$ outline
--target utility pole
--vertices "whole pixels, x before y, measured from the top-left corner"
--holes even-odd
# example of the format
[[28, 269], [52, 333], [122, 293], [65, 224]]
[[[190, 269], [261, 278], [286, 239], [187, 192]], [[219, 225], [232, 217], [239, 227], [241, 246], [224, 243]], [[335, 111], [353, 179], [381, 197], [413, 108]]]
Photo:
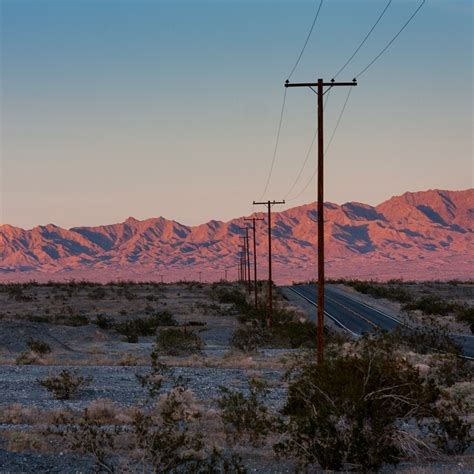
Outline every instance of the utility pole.
[[244, 283], [245, 273], [245, 262], [244, 258], [245, 254], [245, 245], [241, 245], [240, 261], [241, 271], [241, 283]]
[[[323, 347], [324, 305], [325, 264], [324, 259], [324, 146], [323, 123], [323, 95], [329, 91], [332, 87], [339, 86], [356, 86], [358, 82], [354, 78], [352, 82], [337, 82], [333, 79], [329, 82], [324, 82], [323, 79], [318, 79], [316, 83], [291, 83], [287, 80], [284, 87], [308, 87], [317, 94], [318, 127], [318, 131], [317, 194], [318, 234], [318, 278], [317, 333], [317, 359], [318, 363], [322, 363], [324, 358]], [[324, 92], [324, 86], [329, 88]], [[316, 91], [313, 87], [317, 87]]]
[[271, 328], [273, 322], [273, 318], [272, 311], [273, 307], [272, 300], [272, 257], [271, 234], [271, 206], [279, 204], [285, 204], [285, 201], [271, 201], [270, 200], [263, 202], [257, 202], [253, 201], [253, 205], [263, 205], [267, 206], [268, 218], [268, 260], [269, 264], [268, 277], [268, 324]]
[[256, 241], [256, 221], [262, 221], [265, 219], [261, 218], [251, 217], [253, 218], [245, 218], [244, 220], [248, 221], [252, 221], [253, 235], [253, 248], [254, 270], [254, 286], [255, 304], [255, 308], [257, 308], [258, 304], [258, 296], [257, 273], [257, 264]]
[[160, 275], [161, 279], [161, 283], [163, 284], [164, 283], [163, 276], [164, 275]]
[[245, 263], [246, 271], [246, 277], [248, 289], [248, 292], [250, 295], [251, 291], [251, 274], [250, 265], [249, 244], [249, 227], [245, 226], [247, 227], [238, 227], [242, 230], [245, 230], [246, 233], [245, 236], [240, 236], [244, 238], [245, 247], [246, 259], [246, 265]]
[[225, 276], [224, 281], [228, 282], [227, 281], [227, 277], [228, 269], [226, 268], [224, 270], [225, 272]]
[[202, 282], [202, 273], [203, 272], [199, 271], [199, 282]]

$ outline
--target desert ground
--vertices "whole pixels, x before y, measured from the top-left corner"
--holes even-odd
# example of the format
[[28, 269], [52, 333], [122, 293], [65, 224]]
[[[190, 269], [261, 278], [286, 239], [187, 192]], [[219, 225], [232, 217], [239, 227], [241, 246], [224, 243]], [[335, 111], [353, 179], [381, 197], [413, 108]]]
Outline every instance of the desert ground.
[[[118, 282], [105, 285], [85, 282], [5, 284], [0, 286], [0, 472], [157, 472], [286, 472], [322, 470], [315, 458], [301, 465], [302, 455], [295, 447], [279, 452], [274, 446], [288, 438], [289, 428], [276, 428], [272, 416], [281, 413], [280, 426], [288, 421], [284, 411], [291, 379], [284, 375], [314, 361], [314, 325], [307, 321], [315, 309], [284, 288], [275, 290], [275, 325], [271, 330], [266, 327], [264, 303], [266, 289], [263, 283], [259, 290], [260, 310], [253, 310], [253, 295], [238, 283], [201, 284], [197, 282], [181, 282], [170, 284]], [[394, 422], [395, 433], [400, 436], [400, 422], [410, 427], [402, 432], [416, 441], [399, 442], [401, 455], [394, 467], [384, 462], [374, 470], [409, 472], [473, 472], [474, 450], [471, 437], [474, 406], [472, 363], [440, 349], [426, 352], [426, 345], [415, 340], [396, 342], [395, 356], [408, 365], [424, 380], [436, 385], [440, 394], [437, 406], [456, 406], [448, 421], [436, 425], [438, 437], [422, 439], [412, 415]], [[455, 308], [473, 308], [473, 283], [389, 283], [385, 292], [368, 290], [351, 282], [332, 282], [333, 286], [418, 326], [466, 334], [471, 331], [467, 319], [460, 318]], [[356, 353], [358, 345], [335, 325], [328, 324], [326, 335], [328, 359]], [[400, 288], [410, 294], [413, 302], [436, 293], [443, 301], [455, 303], [446, 314], [426, 314], [415, 305], [410, 311], [399, 300]], [[181, 446], [181, 451], [166, 452], [167, 459], [153, 443], [159, 437]], [[139, 413], [171, 429], [162, 431], [151, 425], [139, 424]], [[346, 460], [342, 459], [341, 470], [368, 470]], [[220, 453], [212, 465], [201, 460], [211, 458], [210, 445]], [[444, 428], [449, 422], [459, 424], [459, 430]], [[64, 385], [78, 385], [64, 395]], [[57, 378], [62, 373], [70, 377], [66, 382]], [[174, 411], [168, 422], [166, 416], [171, 406]], [[435, 415], [423, 415], [424, 424]]]

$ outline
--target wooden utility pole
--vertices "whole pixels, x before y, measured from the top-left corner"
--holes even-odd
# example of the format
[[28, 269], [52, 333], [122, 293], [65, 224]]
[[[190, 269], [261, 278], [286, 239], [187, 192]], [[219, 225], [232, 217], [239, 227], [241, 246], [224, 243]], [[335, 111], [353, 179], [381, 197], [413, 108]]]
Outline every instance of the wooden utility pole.
[[240, 261], [241, 271], [241, 280], [240, 278], [241, 283], [244, 283], [245, 273], [245, 265], [244, 261], [245, 251], [245, 246], [243, 245], [241, 245]]
[[224, 281], [228, 282], [227, 281], [227, 278], [228, 270], [226, 267], [224, 270], [225, 274]]
[[248, 291], [250, 295], [251, 291], [251, 272], [250, 265], [249, 244], [249, 227], [238, 227], [242, 230], [245, 230], [245, 235], [240, 237], [244, 239], [245, 251], [245, 272], [247, 283]]
[[254, 217], [250, 218], [245, 218], [244, 220], [248, 221], [252, 221], [253, 235], [253, 248], [254, 270], [254, 286], [255, 304], [255, 308], [259, 307], [258, 306], [258, 301], [257, 268], [257, 264], [256, 241], [256, 221], [262, 221], [265, 219], [261, 218], [257, 218]]
[[[318, 146], [317, 201], [318, 227], [318, 294], [317, 317], [317, 359], [318, 363], [322, 363], [324, 358], [323, 346], [324, 310], [324, 295], [325, 273], [324, 250], [324, 146], [323, 123], [323, 96], [330, 89], [335, 86], [357, 86], [356, 78], [351, 82], [337, 82], [333, 79], [329, 82], [324, 83], [323, 79], [318, 79], [317, 83], [291, 83], [287, 80], [284, 87], [308, 87], [317, 94], [318, 128]], [[329, 88], [324, 92], [324, 86]], [[313, 87], [317, 87], [316, 91]]]
[[273, 319], [272, 286], [272, 256], [271, 233], [271, 206], [279, 204], [285, 204], [285, 201], [271, 201], [269, 200], [265, 202], [257, 202], [253, 201], [253, 205], [263, 205], [267, 206], [268, 218], [268, 263], [269, 267], [268, 274], [268, 325], [271, 327], [273, 323]]

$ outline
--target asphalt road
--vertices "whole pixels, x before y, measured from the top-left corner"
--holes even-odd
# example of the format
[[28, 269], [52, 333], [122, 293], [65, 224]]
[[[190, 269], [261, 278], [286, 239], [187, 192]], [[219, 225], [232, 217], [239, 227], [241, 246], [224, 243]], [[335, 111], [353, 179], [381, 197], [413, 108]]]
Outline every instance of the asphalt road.
[[[372, 332], [378, 329], [389, 331], [407, 326], [395, 317], [359, 301], [330, 286], [326, 286], [325, 291], [325, 316], [333, 320], [337, 325], [356, 337], [368, 332]], [[317, 285], [306, 284], [308, 285], [295, 285], [288, 288], [295, 292], [301, 297], [317, 307]], [[450, 336], [463, 348], [465, 357], [474, 358], [474, 336], [462, 335], [454, 335]], [[314, 320], [315, 315], [311, 316]]]

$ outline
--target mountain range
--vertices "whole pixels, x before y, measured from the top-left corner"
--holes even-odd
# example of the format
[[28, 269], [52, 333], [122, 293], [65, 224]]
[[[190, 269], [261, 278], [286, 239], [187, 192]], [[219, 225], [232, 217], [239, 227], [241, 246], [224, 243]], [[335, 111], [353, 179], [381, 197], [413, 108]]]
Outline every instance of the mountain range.
[[[213, 220], [199, 226], [187, 226], [162, 217], [140, 220], [130, 217], [125, 222], [109, 225], [66, 229], [50, 224], [27, 230], [6, 224], [0, 226], [0, 281], [84, 279], [102, 281], [122, 279], [143, 280], [160, 280], [162, 274], [165, 281], [201, 278], [206, 281], [222, 279], [227, 268], [229, 280], [237, 276], [238, 253], [242, 235], [243, 217], [226, 222]], [[460, 191], [431, 190], [395, 196], [376, 206], [353, 202], [343, 204], [325, 203], [326, 268], [328, 277], [374, 278], [383, 280], [392, 278], [415, 279], [468, 279], [473, 277], [474, 249], [474, 188]], [[274, 280], [279, 283], [316, 278], [316, 202], [272, 213]], [[259, 277], [265, 278], [267, 270], [267, 222], [257, 222], [257, 248]], [[265, 212], [253, 216], [266, 218]]]

